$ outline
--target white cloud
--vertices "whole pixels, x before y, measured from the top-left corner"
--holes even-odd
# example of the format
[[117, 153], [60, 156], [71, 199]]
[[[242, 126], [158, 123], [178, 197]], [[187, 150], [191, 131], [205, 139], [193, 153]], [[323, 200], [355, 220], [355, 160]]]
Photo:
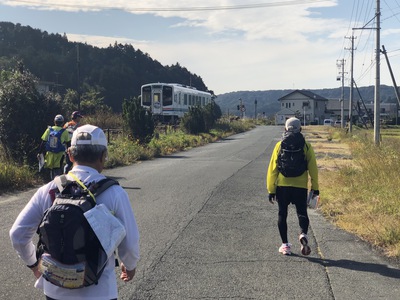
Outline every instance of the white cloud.
[[[88, 0], [17, 0], [13, 1], [3, 0], [0, 3], [13, 6], [25, 6], [37, 9], [68, 11], [98, 11], [108, 9], [124, 10], [133, 14], [152, 14], [166, 18], [179, 17], [186, 21], [178, 23], [174, 26], [187, 27], [202, 27], [213, 33], [228, 31], [242, 31], [247, 39], [252, 40], [268, 38], [279, 39], [304, 39], [304, 34], [316, 32], [330, 31], [337, 27], [338, 23], [334, 21], [314, 18], [310, 19], [310, 8], [337, 6], [337, 0], [319, 0], [297, 1], [292, 0], [272, 2], [259, 1], [253, 5], [263, 4], [268, 6], [258, 8], [218, 10], [218, 7], [241, 7], [253, 4], [249, 3], [243, 4], [243, 0], [239, 1], [227, 0], [222, 4], [215, 4], [215, 0], [190, 1], [190, 5], [185, 0], [151, 0], [141, 1], [119, 0], [100, 0], [96, 1]], [[210, 8], [210, 10], [188, 11], [182, 10], [186, 8]], [[176, 11], [170, 11], [175, 7]]]
[[131, 44], [135, 46], [140, 45], [145, 45], [149, 42], [137, 40], [119, 36], [109, 37], [111, 36], [105, 36], [87, 35], [79, 34], [67, 33], [67, 37], [69, 41], [76, 42], [86, 43], [93, 46], [101, 48], [106, 48], [110, 45], [114, 45], [116, 41], [119, 44]]

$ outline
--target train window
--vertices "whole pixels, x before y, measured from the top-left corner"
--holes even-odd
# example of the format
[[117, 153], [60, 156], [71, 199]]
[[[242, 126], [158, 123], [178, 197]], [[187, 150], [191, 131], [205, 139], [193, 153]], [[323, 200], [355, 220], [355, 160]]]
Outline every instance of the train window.
[[177, 96], [179, 95], [175, 94], [174, 97], [174, 102], [177, 103], [178, 101], [177, 100]]
[[191, 107], [192, 103], [192, 96], [193, 95], [189, 94], [189, 104]]
[[146, 86], [142, 88], [142, 98], [141, 96], [142, 101], [142, 105], [145, 106], [150, 106], [151, 104], [151, 88], [150, 86]]
[[161, 93], [154, 93], [153, 96], [153, 102], [155, 103], [159, 103], [160, 101], [160, 97], [161, 99], [160, 94]]
[[172, 91], [173, 91], [172, 87], [168, 86], [163, 86], [163, 106], [167, 106], [172, 105]]
[[184, 95], [184, 105], [187, 105], [188, 103], [188, 101], [187, 96], [189, 95], [185, 94]]

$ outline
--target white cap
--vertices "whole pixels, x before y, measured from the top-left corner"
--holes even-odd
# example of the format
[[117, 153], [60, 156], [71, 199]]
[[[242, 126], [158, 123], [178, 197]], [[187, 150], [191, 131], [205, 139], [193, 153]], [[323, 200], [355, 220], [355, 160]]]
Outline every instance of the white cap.
[[87, 124], [89, 125], [84, 125], [77, 128], [73, 133], [73, 135], [71, 141], [71, 146], [82, 145], [101, 145], [107, 147], [107, 139], [103, 131], [103, 130], [98, 127], [91, 125]]
[[292, 132], [295, 133], [300, 132], [301, 127], [301, 123], [300, 120], [294, 117], [293, 117], [286, 120], [285, 127], [286, 131]]

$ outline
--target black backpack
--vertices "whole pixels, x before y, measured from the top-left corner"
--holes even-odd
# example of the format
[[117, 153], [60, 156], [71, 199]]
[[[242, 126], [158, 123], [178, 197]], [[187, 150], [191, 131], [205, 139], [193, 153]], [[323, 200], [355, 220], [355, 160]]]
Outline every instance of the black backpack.
[[92, 196], [96, 197], [113, 185], [118, 184], [118, 182], [110, 178], [106, 178], [96, 183], [87, 184], [85, 190], [78, 182], [67, 180], [65, 174], [55, 178], [58, 187], [55, 191], [55, 198], [52, 206], [46, 210], [37, 231], [39, 238], [36, 254], [39, 262], [39, 270], [45, 279], [58, 286], [73, 289], [89, 286], [93, 284], [97, 284], [106, 264], [107, 257], [97, 237], [85, 217], [84, 213], [94, 207], [96, 203]]
[[307, 162], [306, 157], [304, 151], [304, 146], [306, 145], [304, 137], [301, 133], [297, 133], [285, 132], [284, 136], [282, 140], [278, 156], [278, 170], [283, 176], [288, 177], [296, 177], [302, 175], [307, 169]]

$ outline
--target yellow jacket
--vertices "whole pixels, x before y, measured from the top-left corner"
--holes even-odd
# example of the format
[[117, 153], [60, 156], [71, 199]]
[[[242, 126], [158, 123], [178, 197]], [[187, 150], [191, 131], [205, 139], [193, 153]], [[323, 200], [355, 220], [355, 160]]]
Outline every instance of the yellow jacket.
[[315, 154], [313, 149], [310, 143], [306, 141], [304, 148], [305, 153], [307, 161], [308, 169], [301, 175], [297, 177], [285, 177], [280, 173], [279, 173], [277, 164], [278, 162], [278, 157], [280, 150], [281, 140], [275, 146], [273, 151], [268, 169], [266, 181], [267, 190], [269, 194], [275, 194], [277, 186], [286, 186], [302, 188], [308, 189], [308, 174], [310, 175], [311, 181], [311, 190], [319, 190], [318, 177], [318, 171]]

